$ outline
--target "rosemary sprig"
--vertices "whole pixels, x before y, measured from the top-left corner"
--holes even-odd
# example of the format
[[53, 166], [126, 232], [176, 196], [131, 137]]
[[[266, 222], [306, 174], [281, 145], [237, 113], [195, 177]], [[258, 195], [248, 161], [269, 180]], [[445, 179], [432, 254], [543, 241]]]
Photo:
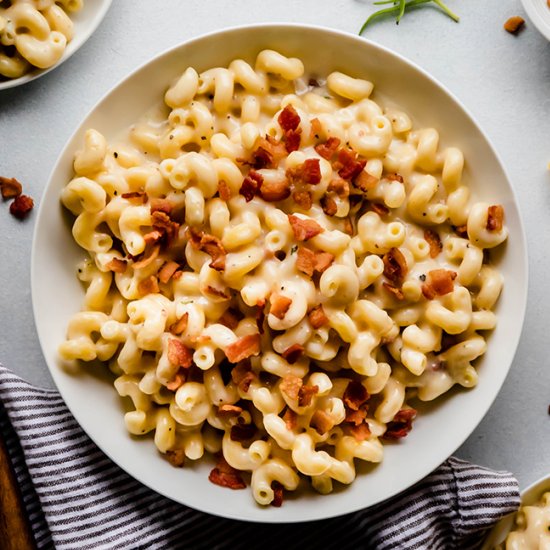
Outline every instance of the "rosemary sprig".
[[459, 16], [452, 12], [448, 6], [441, 0], [381, 0], [373, 3], [376, 5], [385, 5], [392, 4], [391, 7], [381, 9], [370, 15], [361, 28], [359, 32], [360, 36], [364, 32], [368, 25], [375, 19], [392, 14], [396, 14], [396, 22], [398, 25], [407, 10], [432, 2], [436, 4], [444, 13], [456, 22], [459, 22]]

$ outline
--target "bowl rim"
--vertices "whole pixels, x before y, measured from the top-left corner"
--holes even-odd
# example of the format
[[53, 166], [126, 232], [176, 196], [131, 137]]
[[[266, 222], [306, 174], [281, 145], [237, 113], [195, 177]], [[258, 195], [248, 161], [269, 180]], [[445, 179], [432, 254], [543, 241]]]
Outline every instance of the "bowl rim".
[[[523, 6], [530, 20], [541, 34], [548, 40], [550, 40], [550, 8], [541, 0], [521, 0]], [[548, 15], [544, 14], [547, 10]]]
[[[10, 79], [0, 83], [0, 92], [9, 89], [23, 85], [38, 79], [58, 67], [75, 54], [88, 40], [97, 29], [101, 23], [110, 7], [113, 0], [90, 0], [93, 2], [101, 2], [99, 9], [93, 18], [91, 24], [86, 28], [85, 32], [81, 33], [73, 38], [68, 44], [61, 58], [53, 65], [45, 69], [34, 68], [30, 71], [22, 76], [14, 79]], [[70, 45], [77, 43], [72, 49]]]
[[[42, 194], [43, 199], [52, 184], [53, 178], [69, 145], [80, 131], [84, 123], [110, 95], [117, 91], [139, 72], [152, 65], [181, 48], [189, 47], [198, 42], [219, 35], [257, 29], [275, 29], [283, 32], [287, 29], [308, 29], [330, 34], [334, 36], [366, 42], [372, 48], [399, 60], [412, 68], [452, 100], [455, 105], [476, 128], [501, 169], [518, 213], [516, 238], [521, 246], [521, 274], [526, 284], [520, 297], [522, 306], [516, 317], [520, 330], [515, 332], [515, 337], [509, 341], [513, 350], [498, 390], [493, 392], [479, 409], [479, 418], [473, 429], [456, 440], [451, 455], [468, 439], [481, 422], [494, 402], [503, 385], [515, 358], [523, 329], [527, 305], [529, 270], [526, 235], [517, 195], [505, 166], [492, 142], [463, 103], [440, 82], [417, 64], [401, 54], [375, 42], [352, 33], [320, 25], [282, 22], [237, 25], [208, 32], [183, 41], [164, 50], [139, 65], [123, 77], [100, 97], [86, 113], [64, 144], [50, 173]], [[351, 506], [321, 515], [309, 514], [305, 517], [288, 516], [284, 517], [270, 515], [259, 519], [240, 516], [240, 510], [234, 510], [230, 507], [222, 512], [184, 503], [197, 510], [230, 519], [262, 523], [293, 523], [326, 519], [337, 517], [362, 509], [361, 507]], [[36, 267], [36, 248], [37, 236], [43, 223], [43, 219], [47, 214], [42, 199], [37, 214], [33, 236], [31, 252], [31, 295], [34, 321], [43, 355], [45, 349], [37, 322], [38, 273]], [[413, 486], [444, 462], [439, 455], [438, 460], [429, 460], [430, 469], [422, 474], [411, 476], [405, 487], [391, 488], [385, 498], [372, 506], [380, 504]], [[110, 452], [83, 429], [99, 448], [124, 471], [152, 490], [172, 500], [178, 500], [136, 476], [112, 457]], [[47, 367], [59, 392], [58, 378], [62, 375], [46, 361]], [[81, 427], [78, 414], [67, 403], [67, 406]]]

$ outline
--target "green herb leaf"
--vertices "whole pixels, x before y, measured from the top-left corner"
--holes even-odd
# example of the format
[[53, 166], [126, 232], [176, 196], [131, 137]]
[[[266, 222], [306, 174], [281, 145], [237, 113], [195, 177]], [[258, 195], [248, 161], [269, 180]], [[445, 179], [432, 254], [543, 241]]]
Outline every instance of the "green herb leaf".
[[445, 14], [456, 22], [459, 22], [459, 16], [452, 12], [448, 6], [441, 0], [381, 0], [374, 2], [374, 5], [387, 5], [391, 4], [391, 7], [384, 8], [377, 11], [370, 15], [361, 28], [359, 32], [360, 36], [364, 32], [368, 25], [375, 19], [389, 15], [396, 15], [396, 23], [398, 24], [407, 11], [413, 8], [420, 7], [425, 4], [432, 3], [436, 4]]

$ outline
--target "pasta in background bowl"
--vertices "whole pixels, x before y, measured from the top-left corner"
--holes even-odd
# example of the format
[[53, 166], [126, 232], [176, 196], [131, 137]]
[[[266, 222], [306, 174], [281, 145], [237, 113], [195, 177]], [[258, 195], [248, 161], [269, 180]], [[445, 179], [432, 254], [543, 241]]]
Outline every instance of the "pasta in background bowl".
[[[233, 29], [199, 38], [163, 54], [128, 78], [103, 99], [78, 129], [58, 161], [43, 200], [35, 234], [32, 268], [33, 303], [40, 341], [54, 379], [73, 414], [96, 443], [125, 470], [159, 492], [192, 507], [223, 516], [262, 521], [301, 521], [343, 514], [382, 501], [412, 484], [435, 468], [460, 445], [480, 421], [498, 392], [513, 358], [521, 328], [517, 317], [522, 318], [526, 299], [527, 269], [523, 231], [513, 193], [499, 162], [487, 140], [458, 102], [422, 71], [389, 51], [356, 37], [324, 29], [289, 25], [268, 25]], [[455, 392], [437, 401], [436, 410], [417, 416], [414, 429], [405, 442], [385, 446], [384, 461], [364, 475], [365, 466], [358, 466], [358, 476], [350, 486], [322, 497], [306, 490], [286, 499], [282, 508], [259, 508], [245, 491], [229, 492], [207, 481], [213, 462], [199, 461], [181, 469], [172, 467], [160, 458], [151, 439], [136, 441], [127, 434], [122, 418], [123, 408], [115, 391], [107, 389], [105, 367], [95, 366], [73, 372], [63, 368], [56, 349], [63, 341], [70, 318], [81, 308], [83, 296], [79, 283], [74, 280], [74, 266], [85, 257], [71, 240], [70, 232], [59, 211], [58, 202], [63, 186], [73, 178], [73, 156], [84, 144], [86, 129], [95, 128], [111, 143], [118, 141], [124, 131], [155, 106], [175, 80], [190, 66], [200, 72], [213, 67], [226, 67], [236, 58], [253, 63], [260, 50], [276, 50], [285, 56], [300, 58], [310, 76], [319, 78], [337, 71], [374, 83], [373, 99], [388, 109], [410, 114], [415, 128], [437, 128], [441, 137], [441, 152], [458, 145], [466, 158], [464, 178], [475, 200], [485, 204], [485, 225], [488, 205], [503, 205], [509, 235], [504, 256], [495, 258], [506, 285], [497, 307], [498, 325], [491, 335], [486, 355], [476, 363], [479, 373], [478, 386], [472, 391]], [[323, 59], [318, 59], [315, 44], [327, 45]], [[283, 328], [269, 313], [268, 324], [278, 330]], [[98, 145], [98, 135], [89, 132], [85, 138]], [[63, 285], [64, 295], [52, 295], [51, 289]], [[371, 212], [363, 222], [368, 225], [378, 214]], [[411, 365], [421, 358], [422, 353], [411, 354]], [[196, 146], [186, 151], [186, 156], [198, 155]], [[244, 197], [233, 197], [242, 207], [246, 209]], [[222, 42], [224, 55], [213, 53]], [[309, 386], [323, 387], [321, 378]], [[273, 114], [282, 111], [281, 104], [273, 109]], [[406, 90], [399, 84], [404, 81], [410, 84]], [[314, 243], [314, 249], [324, 250], [323, 246]], [[430, 97], [429, 108], [422, 98]], [[298, 210], [297, 218], [308, 217]], [[298, 155], [297, 166], [305, 160]], [[212, 279], [212, 287], [220, 281]], [[386, 422], [394, 418], [395, 410]]]
[[1, 0], [0, 5], [0, 90], [17, 86], [31, 81], [45, 74], [61, 64], [80, 48], [96, 29], [107, 12], [112, 0]]

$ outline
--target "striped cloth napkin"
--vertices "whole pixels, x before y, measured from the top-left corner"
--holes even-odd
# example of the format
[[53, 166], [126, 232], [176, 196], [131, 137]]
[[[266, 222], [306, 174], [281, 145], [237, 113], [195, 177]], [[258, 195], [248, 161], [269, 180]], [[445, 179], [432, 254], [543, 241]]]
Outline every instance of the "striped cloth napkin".
[[218, 518], [185, 507], [159, 495], [139, 483], [111, 462], [82, 431], [57, 392], [33, 387], [0, 365], [0, 430], [9, 452], [38, 548], [55, 548], [59, 550], [90, 549], [209, 549], [265, 548], [265, 540], [277, 540], [277, 546], [286, 550], [318, 548], [329, 549], [363, 548], [378, 550], [400, 549], [461, 550], [478, 548], [486, 530], [503, 516], [516, 510], [520, 501], [517, 481], [508, 472], [497, 472], [451, 457], [434, 472], [404, 493], [378, 506], [337, 518], [316, 522], [282, 525], [256, 524]]

